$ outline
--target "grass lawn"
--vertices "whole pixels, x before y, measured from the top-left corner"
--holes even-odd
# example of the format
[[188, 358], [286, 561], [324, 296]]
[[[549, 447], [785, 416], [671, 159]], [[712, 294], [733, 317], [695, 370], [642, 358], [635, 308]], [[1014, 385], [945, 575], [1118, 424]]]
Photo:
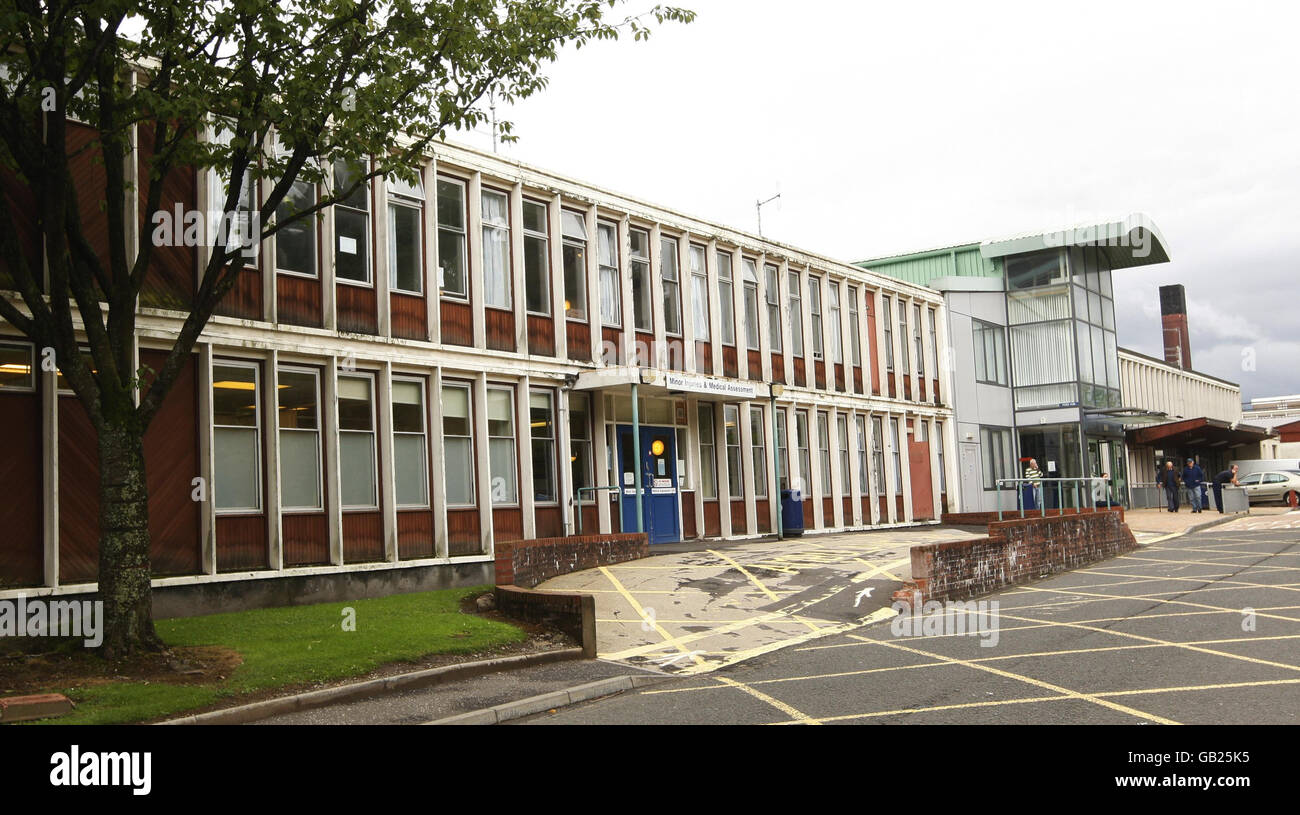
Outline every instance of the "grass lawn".
[[[50, 688], [66, 694], [78, 704], [74, 713], [49, 723], [107, 724], [144, 721], [214, 704], [235, 695], [328, 682], [364, 675], [386, 663], [416, 660], [429, 655], [473, 653], [526, 640], [527, 634], [511, 624], [459, 611], [462, 599], [490, 590], [484, 586], [318, 605], [257, 610], [156, 622], [157, 631], [171, 649], [213, 645], [236, 652], [243, 662], [219, 680], [215, 675], [186, 683], [124, 679], [110, 682], [88, 682], [71, 687]], [[344, 608], [355, 609], [355, 631], [344, 631]]]

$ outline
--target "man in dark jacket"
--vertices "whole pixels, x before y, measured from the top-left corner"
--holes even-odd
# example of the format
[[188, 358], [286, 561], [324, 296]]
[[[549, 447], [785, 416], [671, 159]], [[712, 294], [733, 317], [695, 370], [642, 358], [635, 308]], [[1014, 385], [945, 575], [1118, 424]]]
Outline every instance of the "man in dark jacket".
[[1170, 460], [1166, 462], [1165, 469], [1161, 471], [1156, 482], [1165, 490], [1169, 512], [1178, 512], [1179, 508], [1178, 483], [1178, 474], [1174, 467], [1174, 463]]
[[1226, 484], [1238, 485], [1237, 478], [1238, 465], [1233, 464], [1229, 470], [1222, 471], [1214, 477], [1212, 487], [1215, 498], [1215, 502], [1219, 512], [1224, 514], [1222, 488]]
[[1181, 475], [1182, 482], [1187, 488], [1193, 513], [1200, 513], [1203, 508], [1204, 472], [1195, 462], [1193, 458], [1188, 458]]

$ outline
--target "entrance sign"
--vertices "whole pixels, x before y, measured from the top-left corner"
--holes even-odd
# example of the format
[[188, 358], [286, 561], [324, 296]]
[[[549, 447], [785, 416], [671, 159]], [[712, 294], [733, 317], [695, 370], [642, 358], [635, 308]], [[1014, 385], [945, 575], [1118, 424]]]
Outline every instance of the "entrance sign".
[[754, 399], [758, 397], [757, 384], [718, 379], [705, 376], [668, 373], [665, 376], [665, 387], [670, 390], [733, 397], [737, 399]]

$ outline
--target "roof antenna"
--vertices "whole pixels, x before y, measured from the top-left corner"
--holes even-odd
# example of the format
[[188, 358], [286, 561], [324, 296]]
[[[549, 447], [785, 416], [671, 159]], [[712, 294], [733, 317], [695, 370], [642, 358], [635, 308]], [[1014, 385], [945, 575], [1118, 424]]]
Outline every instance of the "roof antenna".
[[767, 200], [756, 201], [756, 207], [758, 231], [758, 235], [762, 238], [762, 229], [761, 208], [765, 205], [781, 198], [781, 194], [779, 192], [775, 195]]

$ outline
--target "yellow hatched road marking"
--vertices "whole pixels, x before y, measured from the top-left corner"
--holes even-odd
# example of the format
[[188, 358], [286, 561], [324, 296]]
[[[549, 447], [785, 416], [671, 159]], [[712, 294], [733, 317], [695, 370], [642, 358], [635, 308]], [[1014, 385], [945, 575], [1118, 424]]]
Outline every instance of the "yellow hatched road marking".
[[[680, 643], [656, 621], [652, 615], [647, 614], [645, 609], [641, 605], [614, 575], [605, 567], [601, 565], [600, 570], [640, 617], [649, 623], [663, 638], [666, 644], [676, 648], [682, 653], [690, 656], [698, 664], [704, 664], [704, 660], [696, 653], [687, 649]], [[662, 648], [662, 644], [656, 644], [655, 649]]]
[[1102, 576], [1129, 578], [1138, 578], [1142, 580], [1155, 582], [1170, 581], [1227, 584], [1248, 588], [1281, 589], [1293, 591], [1300, 591], [1300, 584], [1262, 584], [1231, 579], [1214, 575], [1192, 577], [1172, 576], [1136, 575], [1110, 572], [1093, 569], [1076, 569], [1071, 572]]
[[789, 716], [797, 722], [807, 724], [820, 724], [820, 722], [785, 703], [752, 688], [745, 684], [727, 677], [714, 677], [715, 680], [725, 686], [732, 687], [766, 703]]
[[[1157, 603], [1179, 605], [1203, 609], [1241, 613], [1241, 609], [1234, 609], [1182, 600], [1160, 598], [1156, 594], [1178, 594], [1182, 597], [1187, 592], [1165, 592], [1142, 595], [1108, 595], [1093, 593], [1051, 589], [1040, 587], [1025, 587], [1026, 591], [1040, 593], [1063, 594], [1075, 594], [1087, 598], [1095, 598], [1095, 601], [1114, 600], [1142, 600]], [[1297, 622], [1296, 618], [1262, 613], [1256, 609], [1256, 617], [1282, 620], [1290, 622]], [[999, 612], [1003, 618], [1015, 619], [1004, 612]], [[1062, 621], [1055, 621], [1054, 624], [1061, 625], [1069, 624]], [[1048, 622], [1040, 620], [1027, 620], [1031, 622]], [[1208, 591], [1213, 589], [1207, 588], [1197, 591]], [[1021, 609], [1013, 607], [1013, 612]]]

